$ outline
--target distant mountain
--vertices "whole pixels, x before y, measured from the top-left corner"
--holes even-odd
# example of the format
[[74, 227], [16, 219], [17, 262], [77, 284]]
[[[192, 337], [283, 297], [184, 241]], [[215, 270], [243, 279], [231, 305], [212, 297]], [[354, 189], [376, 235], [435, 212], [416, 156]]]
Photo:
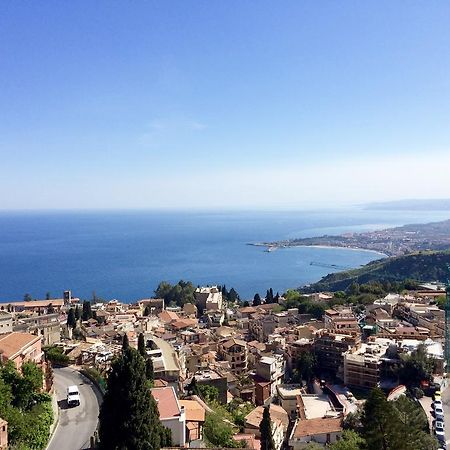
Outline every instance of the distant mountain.
[[384, 202], [368, 203], [370, 204], [363, 205], [365, 210], [399, 210], [422, 211], [430, 211], [434, 210], [437, 211], [441, 210], [450, 211], [450, 199], [410, 199], [408, 200], [403, 200]]
[[450, 262], [450, 250], [439, 252], [419, 252], [402, 256], [386, 258], [374, 261], [360, 268], [347, 271], [339, 272], [327, 275], [318, 282], [300, 289], [305, 292], [332, 291], [346, 290], [354, 281], [361, 284], [373, 281], [402, 281], [406, 279], [410, 279], [418, 281], [435, 281], [446, 282], [449, 277], [447, 266]]

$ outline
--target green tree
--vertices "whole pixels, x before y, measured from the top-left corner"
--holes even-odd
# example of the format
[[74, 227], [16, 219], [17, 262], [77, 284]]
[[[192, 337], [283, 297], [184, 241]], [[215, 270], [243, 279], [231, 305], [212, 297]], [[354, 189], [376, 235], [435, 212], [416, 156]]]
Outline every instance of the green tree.
[[381, 388], [375, 387], [370, 393], [365, 403], [362, 417], [363, 435], [366, 441], [368, 449], [372, 450], [390, 450], [390, 440], [394, 438], [394, 430], [392, 424], [395, 423], [392, 405], [386, 398]]
[[307, 450], [324, 450], [324, 447], [322, 445], [312, 442], [310, 443], [309, 443], [302, 449]]
[[51, 294], [52, 293], [48, 292], [46, 294], [46, 300], [50, 300], [51, 298]]
[[144, 360], [138, 351], [126, 345], [121, 354], [113, 363], [107, 382], [107, 390], [101, 407], [99, 419], [100, 423], [99, 435], [100, 439], [100, 448], [106, 450], [120, 450], [124, 449], [143, 450], [159, 450], [161, 444], [167, 442], [166, 432], [161, 424], [156, 403], [152, 396], [148, 387]]
[[73, 329], [74, 328], [76, 327], [77, 322], [75, 317], [75, 313], [73, 308], [70, 308], [68, 312], [67, 319], [67, 326]]
[[341, 434], [341, 439], [330, 446], [328, 450], [360, 450], [364, 448], [365, 442], [363, 438], [354, 431], [350, 430], [346, 430]]
[[31, 294], [27, 293], [24, 296], [24, 301], [28, 302], [33, 300]]
[[219, 392], [217, 388], [216, 387], [204, 384], [199, 384], [201, 385], [197, 385], [196, 384], [198, 393], [201, 397], [206, 403], [210, 404], [214, 402], [217, 402], [219, 397]]
[[266, 293], [265, 303], [269, 304], [274, 303], [274, 300], [273, 291], [271, 287]]
[[253, 306], [257, 306], [261, 305], [262, 301], [261, 303], [261, 298], [259, 294], [257, 293], [256, 293], [253, 300]]
[[222, 417], [218, 413], [212, 412], [214, 413], [207, 413], [206, 415], [204, 427], [204, 437], [208, 442], [214, 446], [218, 447], [231, 448], [239, 448], [240, 444], [236, 442], [233, 438], [233, 430], [230, 424], [224, 421]]
[[85, 321], [91, 319], [93, 316], [91, 306], [91, 302], [89, 301], [84, 301], [82, 307], [82, 320]]
[[144, 310], [143, 315], [145, 317], [150, 316], [151, 314], [151, 309], [149, 305], [147, 305]]
[[141, 356], [145, 358], [147, 357], [145, 342], [144, 336], [141, 332], [138, 336], [138, 350]]
[[269, 406], [265, 406], [264, 408], [262, 421], [259, 426], [261, 437], [261, 450], [275, 450], [275, 445], [272, 432], [272, 424], [270, 414]]
[[130, 347], [129, 342], [128, 336], [126, 332], [125, 332], [122, 338], [122, 351], [124, 351], [128, 349]]
[[317, 365], [317, 361], [315, 355], [310, 352], [302, 352], [299, 356], [296, 362], [296, 366], [294, 370], [294, 382], [299, 382], [303, 380], [309, 382], [313, 379], [315, 370]]
[[75, 318], [77, 321], [81, 318], [81, 314], [80, 309], [78, 305], [76, 305], [75, 310]]
[[395, 419], [395, 424], [393, 427], [397, 431], [393, 435], [394, 438], [391, 443], [391, 448], [397, 450], [402, 450], [431, 449], [436, 449], [436, 441], [429, 433], [429, 427], [427, 418], [425, 412], [419, 404], [410, 399], [405, 396], [402, 396], [392, 403]]
[[231, 288], [228, 294], [228, 300], [230, 303], [234, 303], [239, 301], [240, 299], [240, 297], [237, 291], [233, 288]]
[[151, 384], [153, 384], [154, 378], [154, 368], [152, 358], [150, 358], [150, 357], [146, 359], [146, 376], [149, 382], [151, 382]]
[[434, 360], [430, 357], [427, 354], [425, 346], [421, 344], [410, 355], [406, 354], [401, 356], [402, 361], [398, 369], [398, 374], [400, 382], [410, 387], [419, 386], [422, 380], [431, 380], [434, 366]]

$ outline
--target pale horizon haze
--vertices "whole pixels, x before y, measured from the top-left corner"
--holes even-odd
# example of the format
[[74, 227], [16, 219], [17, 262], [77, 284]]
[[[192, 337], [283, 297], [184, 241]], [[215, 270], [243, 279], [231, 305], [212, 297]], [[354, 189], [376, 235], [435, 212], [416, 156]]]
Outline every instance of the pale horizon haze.
[[270, 1], [172, 1], [0, 2], [0, 209], [211, 208], [292, 208], [347, 205], [401, 199], [450, 198], [450, 2], [351, 1]]

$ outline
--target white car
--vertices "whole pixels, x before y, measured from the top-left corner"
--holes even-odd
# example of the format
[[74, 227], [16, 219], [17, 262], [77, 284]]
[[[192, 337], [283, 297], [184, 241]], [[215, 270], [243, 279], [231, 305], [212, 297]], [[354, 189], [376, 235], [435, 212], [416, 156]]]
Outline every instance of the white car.
[[444, 419], [444, 412], [441, 406], [435, 406], [434, 413], [435, 411], [435, 417], [437, 421], [443, 421]]
[[442, 409], [443, 407], [443, 405], [441, 400], [435, 400], [433, 403], [433, 407], [436, 408], [437, 408], [437, 407]]
[[434, 427], [435, 433], [438, 438], [443, 438], [445, 441], [445, 437], [444, 422], [442, 421], [436, 420], [435, 423]]
[[68, 406], [76, 406], [80, 405], [80, 394], [77, 386], [76, 385], [72, 385], [67, 387], [67, 402]]

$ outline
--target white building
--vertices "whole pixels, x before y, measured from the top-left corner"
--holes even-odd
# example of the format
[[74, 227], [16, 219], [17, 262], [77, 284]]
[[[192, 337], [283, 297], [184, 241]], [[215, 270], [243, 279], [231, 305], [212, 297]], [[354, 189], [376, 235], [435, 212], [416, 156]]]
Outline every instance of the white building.
[[152, 388], [151, 393], [157, 403], [158, 408], [162, 425], [170, 429], [172, 434], [172, 442], [174, 446], [184, 447], [186, 443], [186, 419], [184, 407], [179, 404], [175, 391], [173, 387], [164, 387], [162, 388]]

